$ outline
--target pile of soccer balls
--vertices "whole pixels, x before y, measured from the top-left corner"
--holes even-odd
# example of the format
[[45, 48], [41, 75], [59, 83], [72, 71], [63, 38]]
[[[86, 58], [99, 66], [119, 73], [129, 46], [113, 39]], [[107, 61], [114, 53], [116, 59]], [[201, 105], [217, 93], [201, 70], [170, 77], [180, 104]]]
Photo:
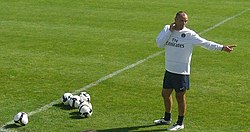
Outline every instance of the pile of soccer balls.
[[86, 118], [91, 116], [93, 112], [92, 105], [90, 102], [91, 99], [89, 94], [86, 92], [81, 92], [80, 95], [74, 95], [70, 93], [64, 93], [64, 94], [61, 99], [63, 104], [65, 105], [69, 105], [71, 108], [75, 108], [78, 109], [79, 112], [81, 117], [82, 117]]
[[[72, 108], [77, 108], [79, 112], [81, 117], [86, 118], [91, 116], [93, 112], [92, 108], [92, 104], [90, 102], [90, 95], [86, 92], [81, 92], [80, 95], [74, 95], [70, 93], [64, 93], [64, 94], [61, 98], [62, 102], [64, 105], [68, 105]], [[16, 125], [21, 126], [25, 126], [28, 122], [28, 117], [27, 113], [23, 112], [18, 112], [14, 117], [14, 121]]]

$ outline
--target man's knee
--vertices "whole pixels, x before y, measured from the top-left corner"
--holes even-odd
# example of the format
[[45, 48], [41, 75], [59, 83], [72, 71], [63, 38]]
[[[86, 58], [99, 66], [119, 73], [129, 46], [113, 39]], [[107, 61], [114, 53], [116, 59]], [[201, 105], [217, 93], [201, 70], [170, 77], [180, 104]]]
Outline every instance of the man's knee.
[[171, 96], [173, 89], [162, 89], [162, 97], [165, 99], [169, 98]]
[[186, 101], [185, 100], [185, 95], [186, 91], [182, 91], [180, 92], [176, 92], [176, 98], [178, 102]]

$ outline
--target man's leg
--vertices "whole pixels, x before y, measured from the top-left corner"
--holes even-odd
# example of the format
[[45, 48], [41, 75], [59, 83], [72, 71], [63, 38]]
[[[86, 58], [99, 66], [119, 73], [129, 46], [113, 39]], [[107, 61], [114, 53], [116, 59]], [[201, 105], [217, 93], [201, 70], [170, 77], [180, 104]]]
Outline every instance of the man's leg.
[[155, 124], [158, 125], [167, 124], [171, 124], [171, 118], [172, 102], [172, 98], [171, 94], [173, 90], [174, 89], [164, 89], [163, 87], [162, 91], [162, 95], [165, 109], [165, 113], [164, 118], [159, 119], [154, 121]]
[[174, 131], [182, 129], [184, 129], [184, 126], [183, 121], [186, 110], [186, 97], [185, 95], [186, 91], [182, 91], [180, 92], [176, 92], [176, 97], [178, 105], [178, 114], [179, 114], [177, 122], [171, 127], [167, 129], [170, 131]]
[[162, 92], [162, 96], [164, 101], [165, 111], [165, 112], [170, 113], [171, 113], [172, 109], [172, 94], [171, 96], [173, 89], [164, 89], [163, 87]]
[[177, 124], [182, 125], [183, 124], [183, 120], [186, 110], [186, 94], [185, 96], [186, 91], [182, 91], [180, 92], [176, 92], [176, 98], [178, 105], [178, 115], [179, 113]]

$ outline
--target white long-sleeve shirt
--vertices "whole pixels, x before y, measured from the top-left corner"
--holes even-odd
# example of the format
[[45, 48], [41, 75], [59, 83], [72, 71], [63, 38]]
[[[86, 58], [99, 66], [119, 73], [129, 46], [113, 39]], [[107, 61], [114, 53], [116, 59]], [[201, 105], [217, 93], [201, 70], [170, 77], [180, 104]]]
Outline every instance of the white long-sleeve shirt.
[[193, 47], [198, 45], [210, 50], [222, 50], [223, 46], [223, 45], [215, 43], [216, 42], [209, 41], [203, 38], [202, 38], [196, 33], [192, 30], [189, 29], [185, 27], [181, 30], [179, 31], [175, 30], [172, 32], [168, 29], [170, 29], [170, 25], [166, 25], [162, 31], [159, 34], [156, 39], [156, 42], [159, 48], [165, 48], [165, 59], [166, 69], [170, 72], [178, 74], [189, 75], [190, 73], [190, 66], [192, 55], [192, 53]]

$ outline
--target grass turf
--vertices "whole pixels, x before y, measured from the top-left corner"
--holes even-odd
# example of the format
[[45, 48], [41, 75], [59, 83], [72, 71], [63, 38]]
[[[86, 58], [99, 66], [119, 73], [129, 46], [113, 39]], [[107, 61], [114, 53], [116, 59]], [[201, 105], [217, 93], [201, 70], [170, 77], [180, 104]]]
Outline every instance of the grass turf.
[[[173, 21], [174, 14], [181, 9], [188, 12], [190, 20], [188, 26], [198, 32], [202, 31], [248, 8], [250, 4], [247, 0], [235, 1], [231, 0], [227, 1], [222, 0], [200, 1], [151, 1], [147, 0], [139, 1], [106, 0], [96, 1], [85, 0], [67, 1], [63, 0], [55, 1], [42, 0], [34, 1], [1, 1], [0, 16], [0, 53], [0, 75], [1, 93], [0, 102], [2, 106], [0, 110], [0, 122], [1, 126], [12, 119], [15, 114], [20, 111], [30, 112], [47, 104], [59, 98], [65, 92], [72, 92], [98, 79], [161, 50], [155, 45], [155, 38], [164, 25]], [[249, 81], [248, 77], [249, 41], [248, 35], [249, 31], [249, 11], [202, 35], [202, 37], [225, 44], [232, 43], [238, 45], [234, 52], [229, 54], [218, 52], [208, 51], [198, 47], [194, 49], [192, 65], [191, 88], [187, 94], [188, 107], [185, 119], [186, 127], [184, 131], [249, 131]], [[168, 126], [154, 126], [151, 122], [155, 119], [163, 116], [163, 104], [160, 96], [161, 84], [164, 71], [164, 58], [162, 54], [135, 67], [86, 90], [91, 94], [94, 113], [92, 117], [85, 119], [79, 119], [76, 110], [68, 110], [58, 104], [47, 110], [31, 116], [28, 126], [17, 128], [8, 128], [20, 131], [80, 131], [88, 129], [93, 129], [101, 131], [165, 131]], [[175, 122], [177, 115], [176, 102], [173, 109], [173, 119]]]

